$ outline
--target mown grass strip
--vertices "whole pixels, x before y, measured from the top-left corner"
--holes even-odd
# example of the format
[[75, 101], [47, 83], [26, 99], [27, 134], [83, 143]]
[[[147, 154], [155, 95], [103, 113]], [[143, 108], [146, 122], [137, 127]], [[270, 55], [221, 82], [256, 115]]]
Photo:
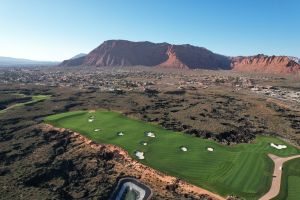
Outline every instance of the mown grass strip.
[[[23, 106], [30, 105], [31, 105], [38, 102], [46, 100], [50, 98], [50, 95], [37, 95], [30, 97], [33, 99], [31, 100], [26, 102], [14, 104], [8, 107], [7, 108], [0, 111], [0, 115], [2, 113], [4, 113], [9, 110], [12, 109]], [[20, 94], [19, 94], [17, 95], [22, 95]]]
[[[98, 111], [94, 113], [90, 113], [86, 111], [79, 111], [59, 114], [47, 117], [45, 121], [57, 127], [68, 128], [80, 133], [97, 142], [117, 145], [128, 151], [131, 156], [136, 159], [135, 151], [144, 151], [145, 159], [139, 161], [144, 164], [170, 175], [183, 179], [193, 184], [225, 196], [232, 194], [249, 199], [257, 199], [269, 190], [271, 184], [273, 168], [272, 160], [266, 156], [269, 153], [284, 157], [300, 153], [298, 149], [277, 138], [260, 136], [251, 144], [241, 144], [230, 147], [222, 145], [210, 140], [198, 138], [185, 134], [164, 129], [160, 126], [129, 118], [119, 113], [107, 111]], [[270, 146], [271, 142], [279, 144], [284, 144], [288, 146], [288, 149], [278, 150]], [[147, 137], [145, 133], [149, 131], [155, 133], [155, 138]], [[184, 152], [179, 148], [183, 146], [187, 147], [188, 151]], [[211, 153], [206, 149], [209, 147], [215, 149]], [[116, 134], [121, 131], [125, 134], [122, 136]], [[91, 122], [87, 121], [92, 117], [94, 120]], [[142, 145], [142, 142], [147, 142], [146, 146]], [[96, 133], [94, 129], [101, 129]]]

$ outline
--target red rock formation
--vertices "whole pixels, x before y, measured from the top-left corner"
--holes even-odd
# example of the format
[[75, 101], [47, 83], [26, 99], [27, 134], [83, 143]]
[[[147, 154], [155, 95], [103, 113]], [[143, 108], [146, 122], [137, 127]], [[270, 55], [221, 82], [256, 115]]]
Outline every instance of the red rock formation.
[[67, 60], [62, 63], [61, 66], [95, 66], [99, 67], [106, 66], [135, 66], [139, 65], [146, 66], [157, 66], [171, 68], [178, 68], [182, 69], [191, 68], [220, 69], [230, 69], [230, 61], [228, 57], [216, 54], [206, 49], [189, 45], [171, 45], [167, 43], [136, 42], [121, 40], [110, 40], [105, 42], [85, 56], [77, 59]]
[[166, 53], [168, 55], [168, 59], [164, 62], [158, 65], [158, 67], [165, 68], [171, 68], [184, 69], [188, 69], [188, 66], [187, 66], [178, 59], [176, 53], [174, 52], [173, 45], [170, 45], [168, 48], [168, 49]]
[[163, 63], [159, 65], [165, 68], [182, 68], [187, 69], [185, 68], [194, 69], [213, 69], [211, 70], [220, 69], [230, 69], [230, 60], [228, 57], [216, 54], [204, 48], [200, 47], [198, 47], [186, 44], [187, 45], [169, 45], [169, 49], [166, 53], [168, 56], [168, 60]]
[[148, 42], [133, 42], [122, 40], [109, 40], [111, 41], [106, 41], [87, 55], [85, 59], [83, 64], [87, 65], [102, 66], [134, 66], [138, 65], [149, 66], [153, 66], [157, 65], [167, 59], [165, 53], [167, 49], [167, 43], [162, 43], [156, 44]]
[[255, 56], [241, 57], [228, 57], [214, 53], [204, 48], [190, 45], [173, 45], [166, 43], [134, 42], [123, 40], [108, 40], [103, 43], [84, 57], [63, 61], [60, 66], [94, 66], [98, 67], [129, 66], [143, 66], [182, 69], [206, 69], [215, 70], [219, 69], [228, 70], [234, 69], [232, 70], [247, 72], [272, 73], [282, 74], [291, 73], [300, 74], [300, 65], [296, 62], [296, 58], [285, 56], [267, 56], [260, 54]]
[[232, 62], [231, 65], [233, 70], [247, 72], [258, 72], [269, 73], [284, 74], [289, 73], [300, 74], [300, 66], [298, 63], [286, 56], [268, 56], [260, 54], [259, 55], [246, 57], [236, 57], [232, 58]]

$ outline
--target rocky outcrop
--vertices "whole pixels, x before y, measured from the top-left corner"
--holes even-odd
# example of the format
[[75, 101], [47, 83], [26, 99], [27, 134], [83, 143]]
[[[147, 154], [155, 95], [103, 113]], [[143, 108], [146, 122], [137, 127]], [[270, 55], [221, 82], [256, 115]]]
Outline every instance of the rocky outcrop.
[[191, 69], [213, 69], [211, 70], [218, 69], [230, 69], [230, 60], [228, 57], [216, 54], [204, 48], [200, 47], [198, 47], [186, 44], [187, 45], [169, 45], [166, 54], [168, 55], [168, 59], [163, 63], [158, 66], [160, 66], [166, 68], [170, 68]]
[[280, 74], [293, 73], [300, 74], [300, 65], [293, 59], [287, 56], [268, 56], [261, 54], [259, 54], [255, 56], [243, 57], [241, 56], [232, 58], [231, 66], [233, 70], [247, 72], [255, 72], [274, 73]]
[[158, 65], [158, 67], [167, 68], [171, 68], [184, 69], [188, 69], [188, 66], [186, 65], [182, 62], [178, 58], [175, 51], [174, 50], [173, 45], [170, 45], [168, 48], [167, 52], [166, 53], [168, 57], [168, 59], [164, 62]]
[[174, 68], [185, 69], [189, 68], [193, 69], [197, 68], [210, 69], [230, 69], [230, 59], [225, 56], [216, 54], [204, 48], [188, 45], [173, 45], [166, 43], [136, 42], [134, 42], [123, 40], [110, 40], [105, 42], [85, 56], [76, 59], [66, 60], [61, 63], [61, 66], [95, 66], [99, 67], [110, 66], [148, 66], [152, 67], [156, 66], [166, 68]]
[[66, 60], [61, 63], [60, 66], [82, 66], [86, 67], [90, 66], [103, 67], [126, 66], [143, 66], [174, 69], [186, 69], [231, 70], [246, 72], [273, 73], [279, 74], [294, 73], [300, 74], [300, 68], [299, 59], [295, 57], [281, 56], [268, 56], [261, 54], [254, 56], [250, 56], [228, 57], [214, 53], [202, 47], [193, 46], [188, 44], [180, 45], [174, 45], [166, 43], [139, 42], [135, 42], [123, 40], [107, 40], [98, 47], [85, 56], [73, 59]]
[[155, 66], [163, 62], [167, 59], [167, 55], [165, 53], [167, 50], [168, 43], [159, 43], [157, 44], [149, 42], [132, 42], [124, 40], [108, 40], [101, 44], [100, 46], [93, 50], [87, 55], [78, 59], [64, 61], [61, 65], [64, 66], [76, 66], [80, 65], [87, 66], [95, 66], [99, 67], [108, 66], [134, 66], [138, 65], [149, 66]]

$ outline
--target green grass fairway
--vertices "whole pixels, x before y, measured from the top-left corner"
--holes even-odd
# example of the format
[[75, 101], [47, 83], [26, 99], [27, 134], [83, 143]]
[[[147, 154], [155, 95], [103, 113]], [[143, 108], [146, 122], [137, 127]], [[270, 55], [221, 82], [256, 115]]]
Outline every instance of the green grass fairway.
[[[42, 101], [50, 98], [50, 95], [37, 95], [30, 97], [33, 99], [30, 101], [22, 103], [18, 103], [10, 106], [5, 109], [1, 110], [0, 109], [0, 114], [3, 113], [4, 113], [8, 110], [18, 107], [29, 105], [36, 103], [40, 101]], [[24, 96], [24, 97], [27, 95], [21, 94], [14, 94], [20, 96]]]
[[[193, 184], [215, 192], [223, 196], [232, 194], [249, 199], [257, 199], [269, 190], [271, 183], [273, 168], [273, 162], [267, 157], [267, 153], [272, 153], [279, 156], [287, 156], [300, 153], [298, 149], [278, 139], [269, 137], [258, 137], [253, 144], [242, 144], [231, 147], [221, 145], [213, 141], [197, 138], [183, 133], [166, 130], [159, 126], [126, 117], [119, 113], [107, 111], [98, 111], [94, 113], [90, 113], [86, 111], [78, 111], [48, 116], [45, 121], [57, 127], [68, 128], [80, 133], [97, 142], [117, 145], [128, 151], [134, 159], [135, 157], [134, 152], [137, 150], [145, 152], [145, 159], [140, 161], [144, 164], [170, 175], [183, 179]], [[281, 144], [286, 144], [289, 148], [282, 150], [277, 150], [270, 146], [270, 142]], [[148, 131], [155, 132], [156, 138], [149, 138], [144, 133]], [[189, 151], [185, 152], [180, 150], [181, 145], [187, 147]], [[94, 122], [88, 122], [89, 116], [95, 116]], [[208, 147], [214, 148], [213, 152], [206, 151]], [[124, 132], [124, 136], [117, 136], [120, 131]], [[147, 146], [142, 145], [142, 142], [148, 142]], [[96, 133], [94, 129], [101, 129]]]
[[280, 194], [272, 200], [280, 200], [284, 199], [289, 200], [299, 200], [300, 198], [300, 159], [295, 159], [287, 162], [283, 165], [283, 172], [281, 186]]

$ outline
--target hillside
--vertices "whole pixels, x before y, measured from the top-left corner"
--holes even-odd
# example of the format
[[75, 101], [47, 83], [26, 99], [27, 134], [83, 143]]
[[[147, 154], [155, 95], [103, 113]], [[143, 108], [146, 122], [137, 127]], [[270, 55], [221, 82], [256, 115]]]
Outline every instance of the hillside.
[[300, 73], [300, 65], [293, 59], [287, 56], [268, 56], [261, 54], [259, 54], [255, 56], [241, 57], [236, 57], [232, 58], [232, 62], [231, 63], [232, 69], [237, 71], [252, 72], [260, 72], [285, 74], [288, 73]]
[[247, 56], [229, 57], [217, 54], [205, 48], [194, 46], [188, 44], [180, 45], [174, 45], [166, 43], [138, 42], [134, 42], [123, 40], [107, 40], [88, 54], [84, 56], [63, 61], [59, 66], [94, 66], [98, 67], [129, 66], [145, 66], [161, 68], [188, 69], [231, 70], [246, 72], [275, 73], [283, 74], [290, 73], [300, 73], [300, 68], [299, 59], [295, 57], [281, 56], [269, 56], [261, 54], [253, 56]]
[[82, 53], [80, 53], [76, 55], [69, 59], [75, 59], [86, 56], [88, 54]]
[[166, 53], [168, 56], [168, 58], [165, 62], [160, 64], [159, 66], [163, 67], [172, 68], [184, 68], [195, 69], [199, 68], [206, 69], [230, 69], [230, 60], [228, 57], [216, 54], [204, 48], [190, 45], [186, 44], [188, 45], [169, 45]]
[[229, 69], [230, 65], [230, 62], [228, 58], [224, 56], [216, 54], [204, 48], [188, 45], [173, 45], [166, 43], [136, 42], [134, 42], [123, 40], [110, 40], [105, 42], [88, 54], [87, 56], [76, 59], [66, 60], [60, 66], [75, 66], [79, 65], [88, 66], [137, 66], [137, 65], [162, 67], [173, 68], [194, 68], [217, 69]]

